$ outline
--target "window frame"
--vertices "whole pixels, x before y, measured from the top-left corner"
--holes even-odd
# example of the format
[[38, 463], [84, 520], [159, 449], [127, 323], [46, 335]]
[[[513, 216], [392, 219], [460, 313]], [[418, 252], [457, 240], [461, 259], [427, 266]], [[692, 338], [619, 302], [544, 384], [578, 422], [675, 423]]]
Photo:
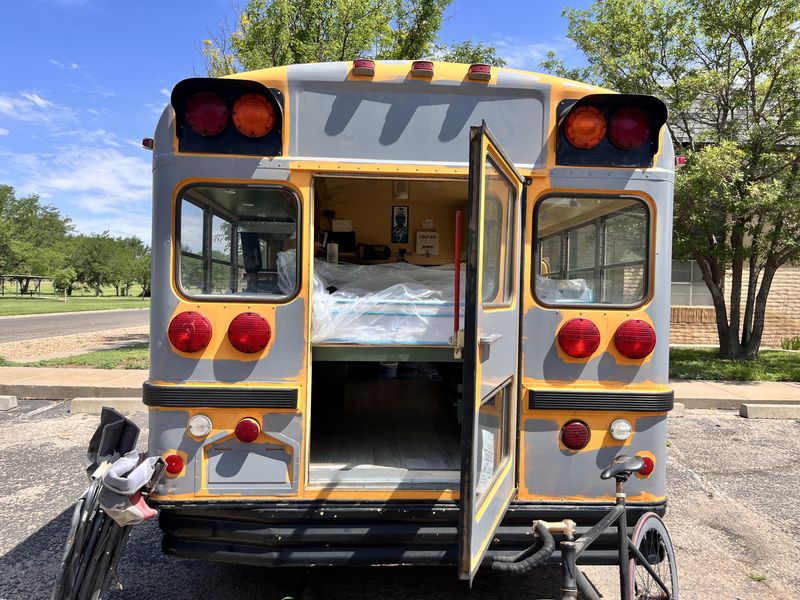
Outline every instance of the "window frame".
[[[173, 266], [172, 281], [180, 296], [190, 301], [259, 303], [268, 304], [285, 304], [295, 299], [300, 294], [302, 277], [302, 263], [303, 219], [301, 198], [296, 190], [286, 185], [253, 183], [247, 182], [196, 181], [178, 187], [173, 206], [174, 221], [172, 234], [174, 238]], [[195, 201], [184, 197], [187, 191], [194, 188], [248, 188], [278, 190], [288, 194], [294, 199], [297, 217], [296, 238], [296, 272], [295, 285], [291, 294], [273, 296], [261, 294], [215, 294], [209, 293], [193, 294], [184, 289], [181, 279], [181, 261], [183, 253], [181, 247], [182, 206], [184, 201], [189, 203], [201, 210], [203, 214], [203, 255], [208, 244], [208, 258], [194, 253], [187, 252], [191, 257], [203, 261], [203, 285], [206, 286], [207, 264], [213, 270], [213, 264], [221, 264], [230, 267], [237, 263], [237, 268], [244, 268], [238, 262], [238, 249], [240, 245], [237, 227], [231, 250], [230, 261], [214, 258], [211, 253], [212, 240], [207, 238], [206, 213], [210, 212], [209, 225], [213, 232], [213, 217], [218, 217], [233, 224], [230, 213], [220, 207], [202, 206]]]
[[[533, 210], [532, 237], [531, 292], [536, 303], [547, 308], [562, 309], [595, 309], [628, 310], [641, 307], [651, 300], [653, 291], [652, 278], [652, 261], [654, 240], [653, 221], [653, 209], [650, 200], [642, 196], [631, 194], [576, 193], [562, 192], [550, 192], [537, 199]], [[540, 249], [540, 241], [538, 237], [538, 218], [540, 209], [546, 200], [552, 198], [623, 199], [637, 200], [645, 209], [645, 235], [646, 243], [643, 261], [629, 261], [605, 265], [599, 264], [596, 258], [604, 253], [605, 236], [601, 234], [595, 238], [595, 266], [575, 269], [561, 268], [567, 266], [569, 249], [562, 241], [561, 248], [561, 260], [562, 264], [556, 273], [584, 272], [591, 271], [596, 278], [598, 291], [603, 289], [602, 273], [610, 269], [644, 263], [642, 298], [637, 302], [628, 304], [595, 302], [596, 303], [554, 303], [543, 300], [537, 295], [536, 279], [541, 262]], [[606, 221], [612, 216], [629, 212], [629, 209], [619, 209], [592, 220], [595, 224]], [[555, 233], [541, 239], [548, 239], [556, 235], [562, 236], [586, 226], [589, 221]]]

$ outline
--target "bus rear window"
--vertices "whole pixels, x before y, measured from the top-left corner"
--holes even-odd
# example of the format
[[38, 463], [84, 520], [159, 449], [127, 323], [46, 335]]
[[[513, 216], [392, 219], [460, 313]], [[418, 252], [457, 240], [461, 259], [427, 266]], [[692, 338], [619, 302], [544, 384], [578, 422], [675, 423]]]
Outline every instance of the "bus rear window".
[[544, 305], [606, 305], [633, 306], [642, 302], [647, 295], [648, 267], [649, 212], [645, 203], [639, 199], [626, 197], [551, 197], [541, 201], [536, 211], [536, 238], [537, 258], [535, 262], [534, 292], [537, 299]]
[[188, 296], [256, 296], [261, 300], [279, 300], [293, 295], [297, 288], [297, 260], [296, 251], [299, 232], [299, 201], [292, 192], [279, 187], [251, 186], [228, 187], [195, 185], [182, 190], [177, 220], [177, 236], [179, 251], [177, 263], [179, 288]]

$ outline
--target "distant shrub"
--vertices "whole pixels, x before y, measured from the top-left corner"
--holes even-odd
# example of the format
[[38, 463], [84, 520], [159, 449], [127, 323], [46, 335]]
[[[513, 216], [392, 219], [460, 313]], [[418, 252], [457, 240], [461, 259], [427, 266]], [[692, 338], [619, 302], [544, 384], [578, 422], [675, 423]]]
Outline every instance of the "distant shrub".
[[781, 348], [785, 350], [800, 350], [800, 336], [794, 336], [789, 338], [785, 338], [781, 340]]

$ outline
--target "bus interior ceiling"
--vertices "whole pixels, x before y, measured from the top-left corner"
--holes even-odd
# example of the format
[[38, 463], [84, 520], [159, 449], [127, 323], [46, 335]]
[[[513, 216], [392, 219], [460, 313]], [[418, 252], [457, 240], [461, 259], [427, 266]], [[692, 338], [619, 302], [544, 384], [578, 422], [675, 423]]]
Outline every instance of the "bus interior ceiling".
[[[314, 181], [315, 281], [312, 320], [312, 345], [316, 348], [312, 376], [309, 484], [315, 486], [374, 489], [452, 489], [458, 486], [460, 462], [459, 392], [462, 380], [462, 364], [453, 361], [450, 341], [456, 307], [463, 313], [463, 260], [460, 301], [456, 306], [454, 294], [456, 227], [456, 211], [462, 211], [462, 259], [466, 246], [467, 180], [394, 179], [373, 177], [316, 176]], [[386, 349], [402, 347], [403, 359], [387, 360]], [[337, 266], [328, 263], [330, 242], [338, 245]], [[431, 351], [450, 354], [440, 362], [431, 357]], [[315, 358], [324, 345], [324, 360]]]
[[433, 363], [315, 362], [313, 369], [309, 481], [312, 486], [376, 489], [453, 489], [459, 485], [460, 461], [460, 437], [459, 412], [462, 369], [461, 363]]

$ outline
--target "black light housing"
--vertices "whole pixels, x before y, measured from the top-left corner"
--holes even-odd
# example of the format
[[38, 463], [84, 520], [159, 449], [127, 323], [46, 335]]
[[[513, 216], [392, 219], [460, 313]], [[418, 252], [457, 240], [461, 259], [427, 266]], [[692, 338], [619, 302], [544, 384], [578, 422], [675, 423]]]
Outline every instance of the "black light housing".
[[[558, 123], [556, 153], [556, 164], [571, 166], [651, 167], [653, 163], [653, 158], [659, 149], [659, 138], [660, 132], [667, 119], [667, 109], [662, 101], [652, 96], [631, 94], [591, 94], [576, 100], [562, 100], [557, 107]], [[606, 123], [605, 132], [599, 142], [589, 148], [581, 148], [570, 142], [567, 135], [566, 128], [570, 115], [590, 108], [603, 114]], [[650, 129], [643, 134], [643, 141], [638, 144], [630, 129], [618, 132], [619, 127], [638, 126]]]
[[[171, 103], [176, 115], [175, 122], [179, 151], [183, 152], [217, 154], [231, 154], [261, 156], [278, 156], [282, 155], [283, 95], [281, 91], [251, 80], [206, 78], [191, 78], [182, 81], [174, 87], [171, 97]], [[263, 97], [273, 110], [274, 116], [274, 123], [264, 135], [256, 136], [244, 133], [238, 129], [233, 119], [228, 117], [234, 110], [237, 100], [247, 95]], [[221, 123], [224, 115], [224, 126], [207, 128], [197, 127], [197, 123], [192, 120], [198, 114], [197, 99], [206, 96], [218, 98], [222, 108], [216, 108]]]

